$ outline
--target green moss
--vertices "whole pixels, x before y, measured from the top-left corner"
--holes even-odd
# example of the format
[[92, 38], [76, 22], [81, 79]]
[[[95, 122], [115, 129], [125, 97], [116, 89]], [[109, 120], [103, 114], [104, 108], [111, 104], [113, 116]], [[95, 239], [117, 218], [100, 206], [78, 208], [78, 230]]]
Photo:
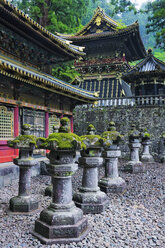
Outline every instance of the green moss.
[[149, 131], [146, 129], [143, 130], [145, 131], [141, 133], [142, 138], [145, 139], [150, 139], [151, 138], [151, 134], [147, 132]]
[[163, 138], [165, 138], [165, 133], [164, 133], [160, 136]]
[[31, 125], [29, 124], [24, 124], [23, 127], [25, 129], [30, 129], [31, 127]]
[[152, 136], [150, 134], [146, 132], [145, 134], [144, 132], [144, 138], [150, 138]]
[[78, 135], [71, 133], [54, 133], [50, 135], [49, 136], [47, 139], [39, 138], [38, 137], [39, 147], [40, 148], [50, 149], [52, 144], [54, 143], [56, 148], [59, 149], [76, 149], [77, 144], [79, 145], [81, 149], [83, 148], [85, 149], [86, 147], [82, 140]]
[[91, 130], [92, 129], [96, 130], [96, 129], [93, 124], [89, 124], [88, 128], [87, 129], [87, 130]]
[[21, 143], [32, 144], [36, 145], [34, 146], [37, 147], [36, 142], [37, 139], [36, 136], [32, 135], [19, 135], [21, 136], [17, 136], [14, 140], [10, 140], [8, 141], [8, 145], [9, 147], [13, 147], [15, 145]]
[[88, 142], [92, 145], [97, 145], [95, 146], [103, 144], [103, 143], [107, 141], [99, 135], [84, 135], [79, 137], [83, 140], [83, 142], [87, 141]]
[[113, 140], [115, 141], [119, 139], [123, 139], [123, 135], [120, 135], [120, 133], [116, 131], [105, 131], [102, 135], [103, 138]]
[[69, 118], [65, 117], [61, 118], [60, 121], [61, 125], [66, 125], [67, 123], [67, 126], [70, 122]]

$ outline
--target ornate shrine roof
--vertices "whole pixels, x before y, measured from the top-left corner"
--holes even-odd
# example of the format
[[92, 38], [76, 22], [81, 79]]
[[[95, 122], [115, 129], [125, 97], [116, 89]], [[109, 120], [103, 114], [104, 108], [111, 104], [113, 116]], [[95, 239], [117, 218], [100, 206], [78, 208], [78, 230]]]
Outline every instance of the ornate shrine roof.
[[[126, 59], [129, 61], [137, 60], [145, 57], [146, 53], [143, 43], [141, 39], [139, 29], [139, 25], [137, 21], [134, 23], [130, 25], [126, 26], [119, 23], [114, 20], [110, 17], [99, 7], [98, 7], [95, 12], [95, 13], [89, 23], [84, 26], [80, 31], [74, 34], [67, 35], [63, 34], [55, 33], [60, 37], [67, 38], [73, 41], [75, 44], [84, 46], [88, 46], [89, 42], [108, 40], [109, 44], [111, 42], [115, 43], [115, 40], [118, 39], [117, 41], [123, 44], [123, 51], [126, 55]], [[93, 42], [93, 46], [95, 46], [94, 44]], [[104, 48], [107, 49], [109, 48]], [[110, 48], [113, 49], [115, 48]]]
[[99, 96], [99, 98], [104, 98], [102, 99], [117, 97], [128, 96], [132, 96], [131, 89], [130, 91], [130, 87], [127, 83], [120, 79], [114, 78], [102, 78], [101, 80], [95, 79], [86, 79], [82, 82], [79, 82], [79, 87], [80, 87], [87, 90], [98, 92]]
[[152, 54], [152, 50], [150, 49], [148, 49], [147, 55], [142, 61], [137, 64], [131, 69], [126, 73], [123, 74], [123, 78], [127, 80], [128, 81], [130, 77], [138, 75], [138, 76], [143, 75], [145, 75], [149, 73], [151, 74], [151, 73], [155, 75], [159, 76], [163, 73], [165, 76], [165, 62], [162, 61], [158, 59]]
[[0, 55], [0, 74], [16, 79], [16, 80], [25, 82], [34, 86], [42, 88], [46, 90], [50, 91], [63, 95], [67, 96], [71, 98], [76, 99], [83, 102], [92, 102], [97, 101], [97, 93], [91, 92], [88, 91], [72, 85], [56, 78], [47, 74], [41, 72], [31, 67], [27, 66], [25, 66], [21, 63], [7, 57], [3, 55]]
[[0, 0], [0, 22], [4, 23], [11, 26], [13, 30], [17, 29], [17, 31], [21, 31], [23, 33], [27, 36], [28, 35], [32, 38], [34, 38], [39, 43], [46, 44], [48, 47], [51, 46], [53, 52], [56, 50], [60, 51], [62, 56], [62, 54], [66, 56], [67, 55], [70, 57], [74, 58], [85, 55], [85, 53], [83, 53], [83, 47], [72, 45], [72, 41], [66, 40], [66, 39], [53, 34], [46, 29], [35, 21], [22, 11], [13, 5], [8, 1], [4, 0]]

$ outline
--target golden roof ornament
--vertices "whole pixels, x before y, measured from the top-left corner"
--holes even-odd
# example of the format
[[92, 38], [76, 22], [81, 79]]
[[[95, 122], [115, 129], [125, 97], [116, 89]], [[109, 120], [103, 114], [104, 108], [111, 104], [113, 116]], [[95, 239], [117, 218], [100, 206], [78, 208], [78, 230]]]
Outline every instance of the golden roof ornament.
[[99, 91], [98, 91], [94, 93], [95, 98], [96, 97], [99, 97]]
[[102, 21], [100, 16], [97, 16], [94, 23], [98, 26], [102, 25], [101, 24], [101, 20]]

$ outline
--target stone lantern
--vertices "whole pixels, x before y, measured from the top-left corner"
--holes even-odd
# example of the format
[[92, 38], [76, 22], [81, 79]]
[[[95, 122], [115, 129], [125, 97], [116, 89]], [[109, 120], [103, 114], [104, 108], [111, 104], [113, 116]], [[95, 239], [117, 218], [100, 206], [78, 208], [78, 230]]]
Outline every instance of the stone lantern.
[[100, 189], [106, 193], [123, 193], [126, 189], [126, 182], [120, 176], [119, 178], [118, 167], [118, 159], [121, 155], [121, 152], [119, 147], [119, 143], [123, 138], [123, 137], [120, 133], [116, 131], [115, 123], [110, 121], [108, 131], [104, 132], [101, 137], [108, 139], [106, 140], [109, 140], [110, 145], [105, 147], [104, 152], [103, 150], [102, 155], [105, 161], [105, 176], [101, 179], [99, 181], [99, 185]]
[[145, 172], [145, 166], [139, 159], [139, 149], [141, 145], [139, 140], [141, 136], [140, 132], [137, 130], [135, 124], [133, 124], [132, 123], [130, 132], [128, 134], [129, 140], [130, 156], [130, 160], [125, 166], [124, 164], [123, 170], [127, 172], [134, 173], [140, 173]]
[[142, 141], [143, 150], [141, 156], [141, 160], [142, 162], [153, 163], [154, 161], [153, 156], [150, 154], [149, 147], [151, 143], [150, 139], [151, 135], [147, 132], [147, 129], [145, 129], [144, 132], [141, 133]]
[[99, 136], [100, 135], [95, 135], [95, 129], [93, 125], [89, 125], [87, 135], [81, 136], [82, 139], [86, 146], [86, 149], [81, 150], [81, 156], [79, 159], [79, 165], [83, 167], [83, 172], [82, 185], [76, 193], [74, 194], [73, 199], [76, 205], [77, 206], [82, 209], [85, 214], [90, 213], [100, 213], [105, 210], [109, 202], [107, 195], [103, 192], [102, 192], [98, 186], [98, 168], [102, 165], [103, 161], [103, 158], [101, 157], [101, 153], [103, 146], [104, 139]]
[[64, 243], [77, 242], [83, 239], [87, 235], [88, 231], [88, 226], [87, 219], [83, 217], [83, 213], [81, 209], [77, 208], [72, 200], [72, 176], [76, 171], [78, 169], [78, 165], [74, 163], [76, 149], [83, 144], [81, 141], [80, 137], [72, 133], [53, 133], [46, 139], [42, 138], [38, 139], [39, 147], [51, 150], [48, 157], [51, 163], [47, 164], [47, 169], [48, 173], [52, 176], [53, 189], [52, 198], [52, 202], [48, 208], [43, 210], [40, 214], [40, 218], [35, 222], [35, 229], [33, 235], [40, 239], [44, 244]]
[[30, 134], [31, 125], [25, 124], [24, 123], [23, 128], [22, 135], [18, 136], [13, 140], [9, 140], [8, 142], [8, 146], [13, 148], [15, 149], [19, 149], [19, 157], [14, 159], [13, 161], [16, 165], [20, 167], [19, 184], [19, 191], [18, 196], [14, 197], [10, 199], [10, 211], [15, 212], [28, 213], [38, 209], [38, 201], [35, 199], [30, 195], [31, 180], [31, 167], [37, 165], [38, 161], [37, 160], [33, 158], [33, 150], [35, 149], [36, 145], [36, 137]]
[[163, 163], [165, 162], [165, 133], [163, 133], [160, 137], [159, 149], [159, 153], [158, 157], [160, 162]]
[[[45, 196], [52, 196], [53, 188], [52, 181], [51, 184], [46, 187], [45, 192]], [[53, 133], [58, 133], [59, 131], [59, 126], [55, 125], [53, 125]]]

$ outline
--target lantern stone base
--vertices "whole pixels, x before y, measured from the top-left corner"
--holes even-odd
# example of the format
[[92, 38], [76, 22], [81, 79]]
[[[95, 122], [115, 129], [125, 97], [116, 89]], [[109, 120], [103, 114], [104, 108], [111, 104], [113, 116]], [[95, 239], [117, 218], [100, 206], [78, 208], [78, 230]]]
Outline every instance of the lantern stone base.
[[88, 219], [84, 218], [74, 225], [68, 225], [54, 226], [48, 225], [41, 221], [37, 220], [35, 225], [35, 230], [37, 229], [37, 232], [32, 230], [32, 234], [36, 237], [41, 241], [41, 243], [49, 245], [58, 243], [61, 244], [67, 244], [73, 242], [78, 242], [84, 239], [88, 233], [89, 233], [90, 229], [88, 226], [87, 220]]
[[42, 211], [40, 215], [40, 219], [36, 220], [35, 224], [35, 228], [34, 232], [32, 232], [34, 236], [41, 240], [42, 243], [46, 244], [63, 243], [78, 242], [84, 238], [87, 234], [89, 231], [87, 219], [83, 217], [83, 214], [81, 209], [77, 208], [74, 204], [66, 206], [65, 207], [59, 204], [54, 204], [52, 203], [49, 208]]
[[150, 163], [154, 163], [154, 159], [153, 159], [152, 155], [148, 154], [143, 154], [141, 157], [141, 161], [143, 162]]
[[25, 213], [29, 213], [34, 211], [38, 209], [39, 208], [39, 204], [37, 200], [32, 198], [28, 196], [17, 196], [10, 199], [10, 210], [13, 212]]
[[53, 185], [52, 184], [50, 185], [47, 187], [46, 186], [45, 192], [45, 196], [52, 196], [53, 192]]
[[123, 167], [123, 171], [130, 173], [136, 173], [134, 174], [138, 173], [142, 173], [146, 172], [146, 168], [144, 164], [140, 161], [130, 161]]
[[106, 209], [109, 204], [109, 200], [106, 194], [105, 193], [100, 191], [99, 186], [98, 188], [99, 190], [95, 192], [85, 192], [84, 189], [79, 189], [81, 190], [74, 194], [73, 199], [77, 207], [81, 208], [84, 214], [92, 213], [93, 214], [97, 214], [102, 213]]
[[116, 177], [118, 178], [104, 178], [100, 179], [99, 184], [99, 186], [101, 190], [102, 191], [106, 193], [114, 193], [118, 194], [123, 193], [126, 191], [127, 186], [125, 180], [120, 177]]

